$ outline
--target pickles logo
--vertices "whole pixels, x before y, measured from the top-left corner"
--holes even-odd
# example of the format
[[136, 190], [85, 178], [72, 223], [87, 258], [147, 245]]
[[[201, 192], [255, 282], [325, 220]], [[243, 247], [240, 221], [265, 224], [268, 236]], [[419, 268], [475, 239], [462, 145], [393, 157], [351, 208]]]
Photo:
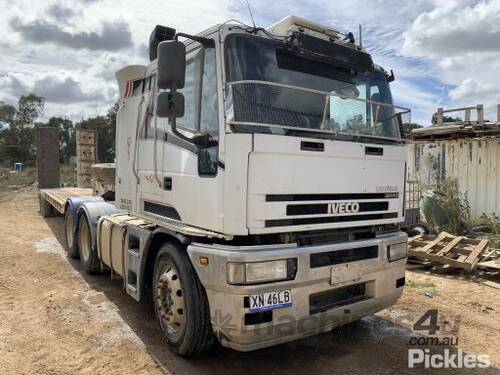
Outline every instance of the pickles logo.
[[460, 323], [460, 317], [446, 317], [439, 313], [437, 309], [429, 309], [413, 324], [413, 330], [417, 332], [427, 332], [427, 334], [411, 336], [408, 341], [408, 367], [411, 368], [471, 368], [486, 368], [491, 366], [489, 355], [483, 354], [464, 353], [459, 347], [459, 340], [458, 336]]
[[342, 202], [340, 203], [333, 203], [329, 204], [329, 208], [328, 210], [329, 214], [338, 214], [351, 213], [355, 213], [359, 212], [360, 208], [360, 206], [358, 202]]

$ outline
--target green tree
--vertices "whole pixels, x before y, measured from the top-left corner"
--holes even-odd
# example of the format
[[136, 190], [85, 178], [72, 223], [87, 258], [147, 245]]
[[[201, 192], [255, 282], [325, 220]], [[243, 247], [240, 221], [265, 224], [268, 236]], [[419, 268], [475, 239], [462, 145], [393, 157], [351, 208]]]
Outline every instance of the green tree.
[[25, 96], [21, 96], [18, 102], [18, 109], [16, 119], [17, 125], [21, 127], [29, 126], [33, 126], [34, 122], [40, 115], [44, 113], [44, 109], [45, 101], [43, 97], [36, 96], [35, 94], [30, 94]]
[[[444, 115], [443, 116], [443, 123], [452, 122], [460, 122], [463, 120], [459, 117], [455, 117]], [[434, 125], [438, 124], [437, 123], [437, 113], [436, 113], [432, 115], [431, 122]]]
[[0, 129], [1, 129], [13, 123], [15, 118], [16, 112], [17, 111], [15, 107], [6, 103], [2, 101], [0, 101]]
[[401, 133], [402, 138], [411, 138], [411, 130], [421, 128], [424, 127], [416, 123], [403, 123], [401, 128], [402, 134]]
[[4, 102], [0, 103], [0, 162], [9, 165], [15, 162], [21, 162], [27, 164], [34, 164], [36, 148], [35, 145], [35, 133], [34, 126], [36, 119], [44, 112], [44, 98], [32, 94], [24, 96], [21, 96], [17, 104], [17, 108]]
[[76, 138], [74, 126], [71, 120], [60, 117], [51, 117], [47, 124], [43, 124], [43, 126], [56, 127], [59, 131], [59, 135], [60, 143], [59, 141], [61, 163], [62, 162], [66, 164], [69, 163], [70, 157], [76, 155]]
[[97, 130], [98, 140], [98, 159], [103, 162], [113, 162], [115, 154], [115, 143], [116, 115], [118, 108], [118, 104], [113, 105], [104, 116], [89, 117], [75, 124], [69, 119], [55, 116], [49, 119], [47, 123], [37, 122], [38, 117], [44, 112], [45, 99], [32, 94], [19, 97], [17, 107], [0, 101], [0, 164], [10, 165], [15, 162], [20, 162], [30, 165], [35, 164], [36, 158], [35, 131], [37, 126], [50, 126], [58, 128], [60, 140], [60, 154], [62, 163], [68, 163], [71, 156], [76, 156], [76, 127]]

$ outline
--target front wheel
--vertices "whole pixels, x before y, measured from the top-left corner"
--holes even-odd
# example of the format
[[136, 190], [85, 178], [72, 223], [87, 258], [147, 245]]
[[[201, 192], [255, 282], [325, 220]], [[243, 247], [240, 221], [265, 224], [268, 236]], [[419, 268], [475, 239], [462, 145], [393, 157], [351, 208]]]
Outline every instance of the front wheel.
[[197, 354], [211, 347], [215, 340], [211, 325], [208, 301], [203, 287], [199, 281], [186, 253], [173, 243], [166, 243], [160, 248], [155, 262], [153, 280], [153, 300], [156, 316], [169, 346], [177, 353], [182, 356], [187, 357]]

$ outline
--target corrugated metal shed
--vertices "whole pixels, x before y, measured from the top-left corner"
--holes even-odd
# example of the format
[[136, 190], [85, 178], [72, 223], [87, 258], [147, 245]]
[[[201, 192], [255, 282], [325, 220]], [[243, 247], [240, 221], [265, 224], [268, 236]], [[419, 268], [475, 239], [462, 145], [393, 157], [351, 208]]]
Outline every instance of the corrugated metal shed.
[[436, 140], [434, 139], [416, 140], [406, 145], [407, 151], [407, 157], [408, 179], [418, 179], [424, 187], [437, 184], [447, 177], [457, 178], [461, 192], [466, 193], [470, 204], [472, 217], [477, 218], [484, 213], [488, 215], [500, 214], [500, 174], [498, 168], [500, 164], [500, 136], [491, 136], [489, 137], [467, 138], [456, 139], [452, 138]]

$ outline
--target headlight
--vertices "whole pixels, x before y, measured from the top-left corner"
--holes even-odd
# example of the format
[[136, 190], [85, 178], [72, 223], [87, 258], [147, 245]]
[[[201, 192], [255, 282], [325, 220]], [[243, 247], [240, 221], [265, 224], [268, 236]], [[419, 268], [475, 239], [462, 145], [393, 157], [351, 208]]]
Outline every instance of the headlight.
[[406, 257], [407, 255], [407, 242], [403, 242], [401, 243], [393, 244], [388, 246], [387, 254], [389, 262], [390, 262], [402, 259]]
[[284, 260], [280, 260], [260, 262], [242, 263], [227, 263], [227, 279], [229, 284], [255, 284], [287, 280], [295, 278], [297, 259], [286, 259]]

